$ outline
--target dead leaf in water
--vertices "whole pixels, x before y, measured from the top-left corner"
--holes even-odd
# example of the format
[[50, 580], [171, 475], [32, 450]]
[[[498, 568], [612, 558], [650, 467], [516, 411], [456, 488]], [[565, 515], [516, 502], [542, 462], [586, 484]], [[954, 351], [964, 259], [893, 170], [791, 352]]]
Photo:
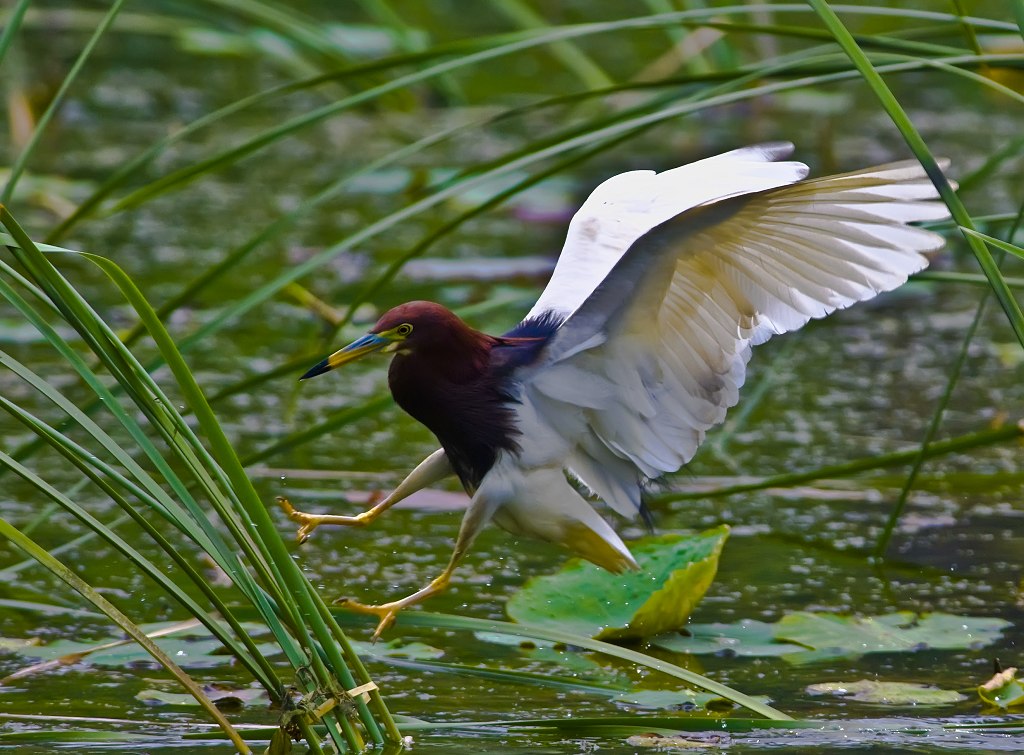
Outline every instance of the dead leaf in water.
[[1017, 677], [1017, 668], [1011, 667], [995, 674], [990, 680], [978, 687], [978, 695], [986, 704], [1003, 709], [1024, 705], [1024, 688]]

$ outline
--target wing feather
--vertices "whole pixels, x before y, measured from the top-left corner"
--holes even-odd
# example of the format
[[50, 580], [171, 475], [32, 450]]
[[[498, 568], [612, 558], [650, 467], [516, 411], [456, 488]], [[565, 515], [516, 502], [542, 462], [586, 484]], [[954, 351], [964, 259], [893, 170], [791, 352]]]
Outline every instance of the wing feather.
[[563, 248], [550, 281], [527, 318], [551, 311], [565, 317], [583, 303], [632, 244], [651, 229], [693, 207], [726, 197], [792, 183], [807, 176], [807, 166], [797, 162], [776, 162], [792, 154], [793, 145], [784, 141], [741, 148], [657, 174], [653, 171], [632, 171], [614, 176], [598, 186], [572, 219]]
[[[535, 363], [517, 374], [523, 409], [519, 416], [528, 437], [546, 437], [548, 442], [524, 451], [524, 463], [548, 464], [558, 455], [572, 472], [620, 513], [631, 515], [640, 509], [641, 481], [674, 471], [691, 459], [707, 430], [724, 420], [726, 410], [737, 402], [752, 346], [896, 286], [928, 263], [923, 255], [943, 247], [942, 236], [907, 224], [949, 216], [920, 165], [907, 161], [795, 184], [804, 174], [800, 164], [765, 162], [790, 155], [785, 144], [741, 149], [660, 175], [639, 171], [615, 177], [598, 188], [574, 219], [562, 258], [532, 315], [551, 310], [566, 317]], [[674, 203], [669, 195], [685, 186], [684, 196]], [[700, 192], [689, 183], [704, 180]]]

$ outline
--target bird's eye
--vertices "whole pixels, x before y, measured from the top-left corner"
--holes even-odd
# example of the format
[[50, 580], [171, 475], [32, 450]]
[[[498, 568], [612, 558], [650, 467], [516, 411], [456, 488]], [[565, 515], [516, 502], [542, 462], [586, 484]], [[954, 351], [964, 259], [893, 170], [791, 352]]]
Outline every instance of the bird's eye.
[[413, 326], [408, 323], [404, 323], [396, 328], [396, 333], [400, 336], [404, 337], [409, 335], [413, 330]]

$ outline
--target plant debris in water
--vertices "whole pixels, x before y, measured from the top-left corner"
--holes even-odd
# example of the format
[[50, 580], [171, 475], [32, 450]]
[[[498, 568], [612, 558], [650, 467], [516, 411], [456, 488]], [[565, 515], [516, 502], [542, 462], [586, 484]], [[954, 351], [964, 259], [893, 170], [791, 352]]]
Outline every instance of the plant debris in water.
[[1024, 689], [1017, 677], [1018, 668], [1011, 667], [996, 673], [990, 680], [978, 687], [978, 694], [982, 701], [991, 706], [1003, 709], [1024, 706]]

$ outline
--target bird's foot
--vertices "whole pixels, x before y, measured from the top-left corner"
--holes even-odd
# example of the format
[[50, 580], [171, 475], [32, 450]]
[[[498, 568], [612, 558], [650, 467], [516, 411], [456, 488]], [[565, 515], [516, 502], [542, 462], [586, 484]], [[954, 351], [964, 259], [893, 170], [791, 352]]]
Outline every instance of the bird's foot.
[[340, 605], [359, 613], [374, 615], [380, 619], [371, 641], [376, 642], [384, 632], [393, 625], [399, 612], [405, 608], [420, 603], [446, 589], [449, 583], [452, 572], [455, 567], [457, 560], [448, 566], [442, 574], [430, 582], [427, 586], [401, 599], [378, 605], [367, 605], [348, 598], [340, 598], [334, 601], [334, 605]]
[[310, 538], [317, 527], [324, 524], [328, 524], [348, 526], [364, 526], [370, 523], [374, 518], [367, 511], [354, 516], [319, 514], [313, 514], [296, 510], [289, 500], [282, 496], [277, 496], [276, 501], [282, 509], [291, 520], [300, 524], [296, 537], [298, 543], [304, 543]]
[[378, 624], [371, 638], [372, 643], [378, 641], [383, 633], [393, 625], [399, 612], [408, 604], [401, 600], [378, 605], [368, 605], [349, 598], [342, 597], [335, 600], [333, 604], [338, 605], [358, 613], [377, 616], [379, 620]]
[[288, 499], [282, 496], [277, 496], [276, 501], [290, 519], [300, 524], [296, 534], [296, 538], [299, 543], [304, 543], [312, 536], [313, 532], [322, 522], [322, 516], [296, 510]]

